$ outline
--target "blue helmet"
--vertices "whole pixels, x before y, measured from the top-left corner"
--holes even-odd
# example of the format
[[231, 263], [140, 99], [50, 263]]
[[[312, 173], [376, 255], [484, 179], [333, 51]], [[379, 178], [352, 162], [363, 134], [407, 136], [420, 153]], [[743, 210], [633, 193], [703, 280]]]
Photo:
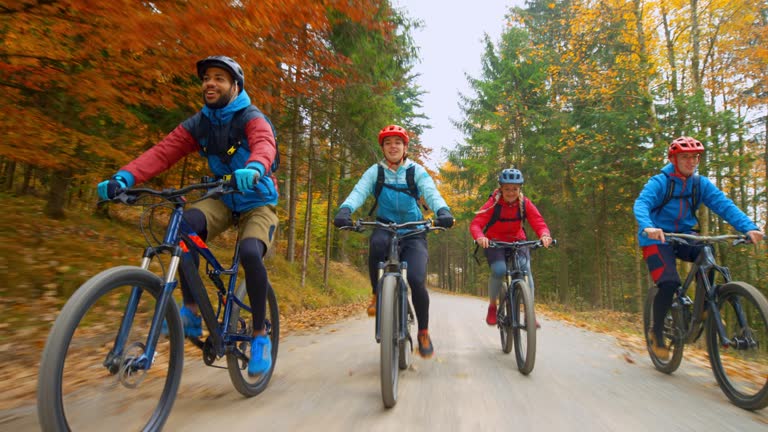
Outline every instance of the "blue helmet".
[[210, 56], [202, 60], [198, 61], [196, 65], [199, 78], [202, 80], [208, 68], [213, 67], [218, 67], [228, 71], [231, 75], [234, 81], [238, 83], [239, 91], [244, 90], [244, 74], [243, 70], [239, 64], [229, 57], [225, 56]]
[[498, 180], [499, 184], [518, 184], [522, 185], [524, 183], [524, 179], [522, 174], [520, 170], [512, 168], [508, 168], [503, 170], [500, 174]]

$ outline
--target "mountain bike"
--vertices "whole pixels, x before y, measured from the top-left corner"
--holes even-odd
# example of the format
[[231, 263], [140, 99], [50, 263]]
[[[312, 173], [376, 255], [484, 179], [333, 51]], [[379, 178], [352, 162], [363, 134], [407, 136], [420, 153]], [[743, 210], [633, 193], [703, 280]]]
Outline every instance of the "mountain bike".
[[410, 288], [407, 278], [407, 262], [399, 260], [400, 240], [433, 231], [445, 230], [445, 228], [432, 226], [432, 221], [426, 220], [405, 223], [401, 224], [358, 220], [354, 226], [339, 229], [361, 232], [368, 227], [385, 230], [392, 233], [387, 260], [378, 264], [377, 300], [375, 330], [375, 341], [380, 344], [380, 369], [381, 393], [385, 408], [392, 408], [397, 402], [399, 370], [406, 370], [412, 362], [413, 346], [412, 330], [415, 320], [415, 316], [410, 296]]
[[[655, 285], [650, 288], [644, 307], [644, 332], [650, 357], [657, 370], [669, 374], [678, 368], [682, 360], [684, 345], [696, 342], [706, 329], [705, 340], [713, 373], [721, 389], [734, 404], [744, 409], [755, 410], [768, 406], [768, 300], [757, 288], [745, 282], [733, 281], [728, 268], [717, 264], [714, 252], [714, 243], [733, 241], [733, 245], [748, 243], [748, 238], [742, 235], [701, 236], [685, 234], [664, 233], [667, 242], [673, 244], [703, 245], [702, 249], [692, 265], [682, 286], [675, 291], [671, 308], [664, 320], [664, 343], [670, 347], [670, 357], [667, 361], [656, 356], [651, 346], [650, 336], [653, 322], [653, 302], [658, 289]], [[686, 294], [695, 279], [696, 284], [694, 300]]]
[[[178, 284], [177, 274], [184, 276], [197, 303], [209, 335], [204, 339], [192, 339], [201, 350], [204, 363], [209, 366], [225, 368], [214, 363], [224, 356], [232, 385], [246, 397], [258, 395], [267, 387], [275, 366], [279, 340], [278, 306], [274, 291], [268, 286], [265, 326], [272, 343], [272, 369], [258, 376], [250, 377], [247, 372], [253, 330], [250, 304], [244, 282], [238, 285], [239, 253], [240, 238], [238, 234], [231, 266], [225, 269], [200, 237], [191, 230], [183, 218], [187, 193], [205, 190], [200, 200], [238, 192], [230, 183], [222, 180], [191, 185], [178, 189], [157, 190], [140, 188], [126, 189], [111, 201], [131, 205], [150, 202], [141, 214], [140, 226], [147, 243], [140, 266], [118, 266], [99, 273], [77, 289], [61, 310], [48, 337], [41, 359], [38, 387], [38, 416], [43, 431], [88, 430], [103, 430], [105, 416], [125, 430], [160, 431], [170, 413], [181, 381], [184, 352], [184, 330], [178, 307], [171, 295]], [[218, 305], [215, 311], [191, 251], [206, 259], [206, 274], [215, 286]], [[156, 209], [171, 208], [171, 214], [161, 242], [152, 230]], [[149, 270], [151, 265], [162, 270], [162, 277]], [[230, 276], [226, 287], [221, 276]], [[170, 254], [170, 259], [160, 260], [162, 254]], [[108, 407], [94, 410], [95, 403]]]
[[[527, 255], [521, 251], [526, 250], [531, 250], [544, 246], [540, 240], [509, 242], [489, 240], [489, 248], [504, 248], [507, 271], [499, 295], [500, 303], [497, 309], [497, 325], [499, 329], [502, 351], [506, 354], [510, 353], [514, 344], [516, 361], [519, 371], [526, 376], [534, 369], [536, 351], [536, 322], [534, 304], [533, 278], [530, 269], [530, 263]], [[553, 239], [553, 246], [557, 242]]]

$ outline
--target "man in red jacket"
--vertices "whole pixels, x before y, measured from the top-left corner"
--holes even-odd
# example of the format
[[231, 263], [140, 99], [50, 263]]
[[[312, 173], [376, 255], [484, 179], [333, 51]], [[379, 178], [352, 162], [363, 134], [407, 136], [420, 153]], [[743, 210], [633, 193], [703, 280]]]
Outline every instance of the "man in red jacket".
[[[533, 203], [522, 195], [521, 189], [524, 182], [522, 173], [516, 169], [504, 169], [499, 176], [499, 187], [477, 213], [470, 225], [470, 233], [478, 245], [483, 248], [491, 271], [488, 288], [490, 302], [486, 318], [487, 325], [497, 325], [497, 308], [496, 304], [503, 278], [506, 273], [505, 250], [500, 248], [489, 248], [489, 241], [494, 240], [509, 242], [527, 240], [522, 224], [524, 219], [528, 220], [529, 224], [541, 240], [545, 247], [549, 247], [552, 242], [549, 229], [540, 213]], [[528, 254], [528, 249], [523, 249], [524, 253]]]

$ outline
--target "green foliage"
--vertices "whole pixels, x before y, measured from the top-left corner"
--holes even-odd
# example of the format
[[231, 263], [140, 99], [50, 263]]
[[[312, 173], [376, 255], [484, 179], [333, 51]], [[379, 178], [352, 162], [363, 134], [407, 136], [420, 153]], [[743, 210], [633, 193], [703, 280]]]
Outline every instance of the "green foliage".
[[[560, 246], [551, 253], [536, 253], [533, 264], [539, 299], [563, 301], [580, 298], [594, 306], [636, 311], [642, 298], [648, 274], [637, 249], [632, 204], [646, 181], [664, 165], [667, 144], [678, 135], [693, 135], [706, 143], [709, 152], [699, 171], [714, 173], [718, 185], [735, 198], [762, 195], [762, 184], [755, 189], [745, 183], [746, 173], [754, 173], [760, 154], [749, 154], [742, 136], [750, 133], [743, 114], [719, 103], [727, 96], [693, 85], [689, 65], [695, 56], [706, 53], [690, 53], [689, 43], [675, 39], [673, 48], [655, 40], [659, 35], [647, 30], [654, 5], [634, 2], [548, 1], [533, 0], [509, 14], [510, 24], [497, 46], [486, 40], [480, 77], [468, 77], [473, 94], [462, 96], [463, 120], [458, 124], [466, 139], [449, 157], [449, 168], [442, 173], [452, 190], [467, 190], [469, 204], [460, 215], [468, 221], [494, 187], [497, 171], [512, 164], [522, 170], [526, 178], [525, 193], [541, 211]], [[657, 73], [665, 60], [675, 58], [671, 49], [686, 52], [676, 65], [679, 81], [665, 82], [670, 73]], [[471, 264], [471, 276], [465, 282], [477, 293], [484, 293], [487, 273]], [[764, 258], [740, 267], [754, 278]], [[676, 34], [690, 35], [673, 20], [671, 30]], [[473, 246], [467, 241], [454, 246], [471, 250]], [[704, 31], [714, 45], [716, 35]], [[462, 235], [451, 233], [451, 238], [460, 239]]]

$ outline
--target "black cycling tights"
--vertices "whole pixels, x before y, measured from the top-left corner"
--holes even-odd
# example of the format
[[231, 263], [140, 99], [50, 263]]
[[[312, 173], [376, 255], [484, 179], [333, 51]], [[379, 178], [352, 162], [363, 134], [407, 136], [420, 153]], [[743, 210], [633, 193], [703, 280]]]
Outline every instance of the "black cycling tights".
[[[266, 250], [266, 246], [261, 240], [254, 238], [246, 238], [240, 241], [240, 259], [245, 273], [246, 287], [250, 301], [250, 306], [253, 311], [253, 328], [255, 332], [263, 329], [266, 315], [266, 307], [256, 307], [256, 305], [266, 305], [267, 289], [269, 282], [266, 268], [263, 261], [263, 256]], [[203, 240], [207, 240], [207, 225], [204, 214], [196, 209], [192, 209], [184, 214], [185, 220], [193, 231], [197, 233]], [[183, 300], [184, 304], [188, 305], [196, 303], [191, 293], [186, 287], [185, 278], [180, 275]], [[195, 268], [199, 268], [199, 257], [197, 253], [190, 253], [191, 257], [194, 261]]]
[[[400, 259], [408, 263], [407, 277], [411, 290], [411, 296], [419, 330], [428, 330], [430, 300], [426, 285], [426, 279], [428, 256], [426, 234], [404, 238], [400, 244]], [[371, 282], [374, 295], [378, 279], [378, 263], [387, 259], [392, 234], [384, 230], [377, 229], [372, 232], [369, 242], [369, 275]]]

